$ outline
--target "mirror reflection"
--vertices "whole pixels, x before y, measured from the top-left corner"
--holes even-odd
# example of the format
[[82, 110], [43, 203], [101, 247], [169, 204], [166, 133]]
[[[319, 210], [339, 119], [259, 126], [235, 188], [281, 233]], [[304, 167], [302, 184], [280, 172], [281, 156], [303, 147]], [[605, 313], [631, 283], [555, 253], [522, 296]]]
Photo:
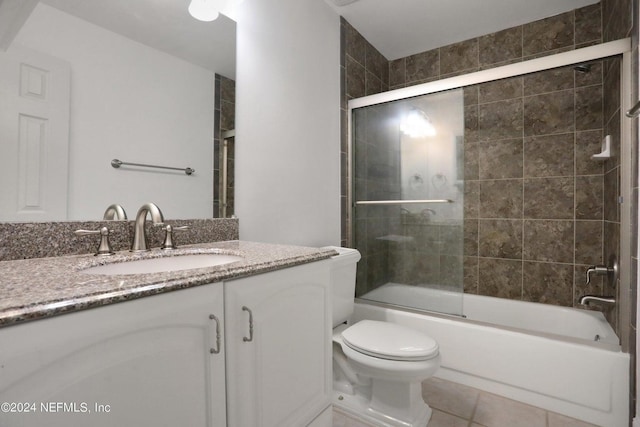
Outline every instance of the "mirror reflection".
[[[211, 22], [196, 21], [187, 12], [189, 0], [158, 2], [154, 0], [44, 0], [38, 1], [24, 1], [33, 4], [24, 15], [23, 24], [6, 44], [7, 34], [0, 35], [0, 96], [6, 101], [0, 109], [0, 158], [5, 160], [0, 173], [0, 221], [101, 220], [107, 207], [115, 203], [124, 207], [130, 219], [145, 202], [156, 202], [167, 218], [207, 218], [220, 216], [222, 192], [227, 198], [225, 213], [229, 216], [233, 213], [233, 180], [228, 178], [223, 191], [220, 176], [223, 139], [222, 131], [234, 131], [235, 22], [223, 15]], [[194, 169], [195, 173], [188, 175], [181, 170], [160, 169], [126, 165], [112, 167], [113, 158], [124, 162]], [[233, 172], [233, 133], [225, 132], [228, 143], [226, 172]], [[8, 11], [0, 8], [0, 15]]]

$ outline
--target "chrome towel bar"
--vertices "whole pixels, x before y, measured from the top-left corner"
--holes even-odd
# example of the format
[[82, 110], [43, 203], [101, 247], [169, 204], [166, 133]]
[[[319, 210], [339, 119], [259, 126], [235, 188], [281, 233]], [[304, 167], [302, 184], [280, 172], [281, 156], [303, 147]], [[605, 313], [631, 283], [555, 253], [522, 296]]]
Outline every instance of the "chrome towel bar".
[[423, 200], [392, 200], [370, 201], [356, 201], [355, 204], [358, 205], [384, 205], [407, 204], [432, 203], [453, 203], [453, 201], [449, 199], [427, 199]]
[[638, 101], [631, 109], [626, 112], [626, 116], [629, 118], [634, 118], [640, 115], [640, 101]]
[[126, 162], [121, 161], [117, 159], [113, 159], [111, 162], [111, 166], [114, 168], [120, 168], [120, 166], [125, 165], [153, 168], [163, 169], [174, 170], [184, 171], [186, 175], [192, 175], [196, 170], [189, 167], [185, 168], [181, 168], [162, 166], [145, 164]]

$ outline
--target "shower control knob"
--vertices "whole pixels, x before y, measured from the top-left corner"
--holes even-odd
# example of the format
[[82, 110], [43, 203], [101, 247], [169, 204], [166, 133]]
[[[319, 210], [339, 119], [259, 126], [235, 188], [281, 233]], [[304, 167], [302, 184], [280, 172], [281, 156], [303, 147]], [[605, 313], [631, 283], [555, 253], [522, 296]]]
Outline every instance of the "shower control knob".
[[605, 266], [601, 265], [594, 265], [596, 266], [591, 266], [587, 268], [586, 273], [586, 284], [590, 284], [591, 280], [591, 276], [592, 274], [601, 275], [607, 275], [610, 269]]
[[587, 268], [586, 273], [586, 285], [590, 284], [592, 274], [603, 276], [607, 276], [609, 286], [615, 286], [618, 278], [618, 266], [617, 259], [615, 255], [611, 255], [609, 259], [608, 266], [602, 265], [594, 265]]

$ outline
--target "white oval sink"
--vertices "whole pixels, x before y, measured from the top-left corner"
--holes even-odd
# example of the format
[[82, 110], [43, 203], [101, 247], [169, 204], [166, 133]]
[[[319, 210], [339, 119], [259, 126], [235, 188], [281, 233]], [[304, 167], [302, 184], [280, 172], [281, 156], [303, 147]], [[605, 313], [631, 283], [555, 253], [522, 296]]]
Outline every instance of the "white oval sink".
[[243, 257], [239, 256], [223, 254], [191, 254], [187, 255], [183, 255], [144, 259], [114, 263], [92, 267], [81, 271], [81, 273], [88, 274], [115, 275], [158, 273], [210, 267], [223, 265], [243, 260]]

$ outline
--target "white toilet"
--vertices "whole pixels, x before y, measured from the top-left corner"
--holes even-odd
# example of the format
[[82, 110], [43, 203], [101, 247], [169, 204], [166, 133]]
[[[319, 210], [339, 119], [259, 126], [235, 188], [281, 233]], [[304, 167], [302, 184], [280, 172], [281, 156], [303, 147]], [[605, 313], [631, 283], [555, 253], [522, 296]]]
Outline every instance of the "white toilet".
[[349, 325], [345, 323], [353, 313], [357, 263], [360, 259], [360, 253], [354, 249], [331, 247], [340, 254], [333, 257], [331, 266], [333, 327], [333, 368], [334, 372], [333, 405], [343, 411], [377, 426], [394, 427], [423, 427], [427, 425], [432, 411], [422, 398], [421, 383], [434, 374], [440, 365], [440, 356], [437, 342], [422, 332], [394, 323], [369, 320], [364, 320]]

